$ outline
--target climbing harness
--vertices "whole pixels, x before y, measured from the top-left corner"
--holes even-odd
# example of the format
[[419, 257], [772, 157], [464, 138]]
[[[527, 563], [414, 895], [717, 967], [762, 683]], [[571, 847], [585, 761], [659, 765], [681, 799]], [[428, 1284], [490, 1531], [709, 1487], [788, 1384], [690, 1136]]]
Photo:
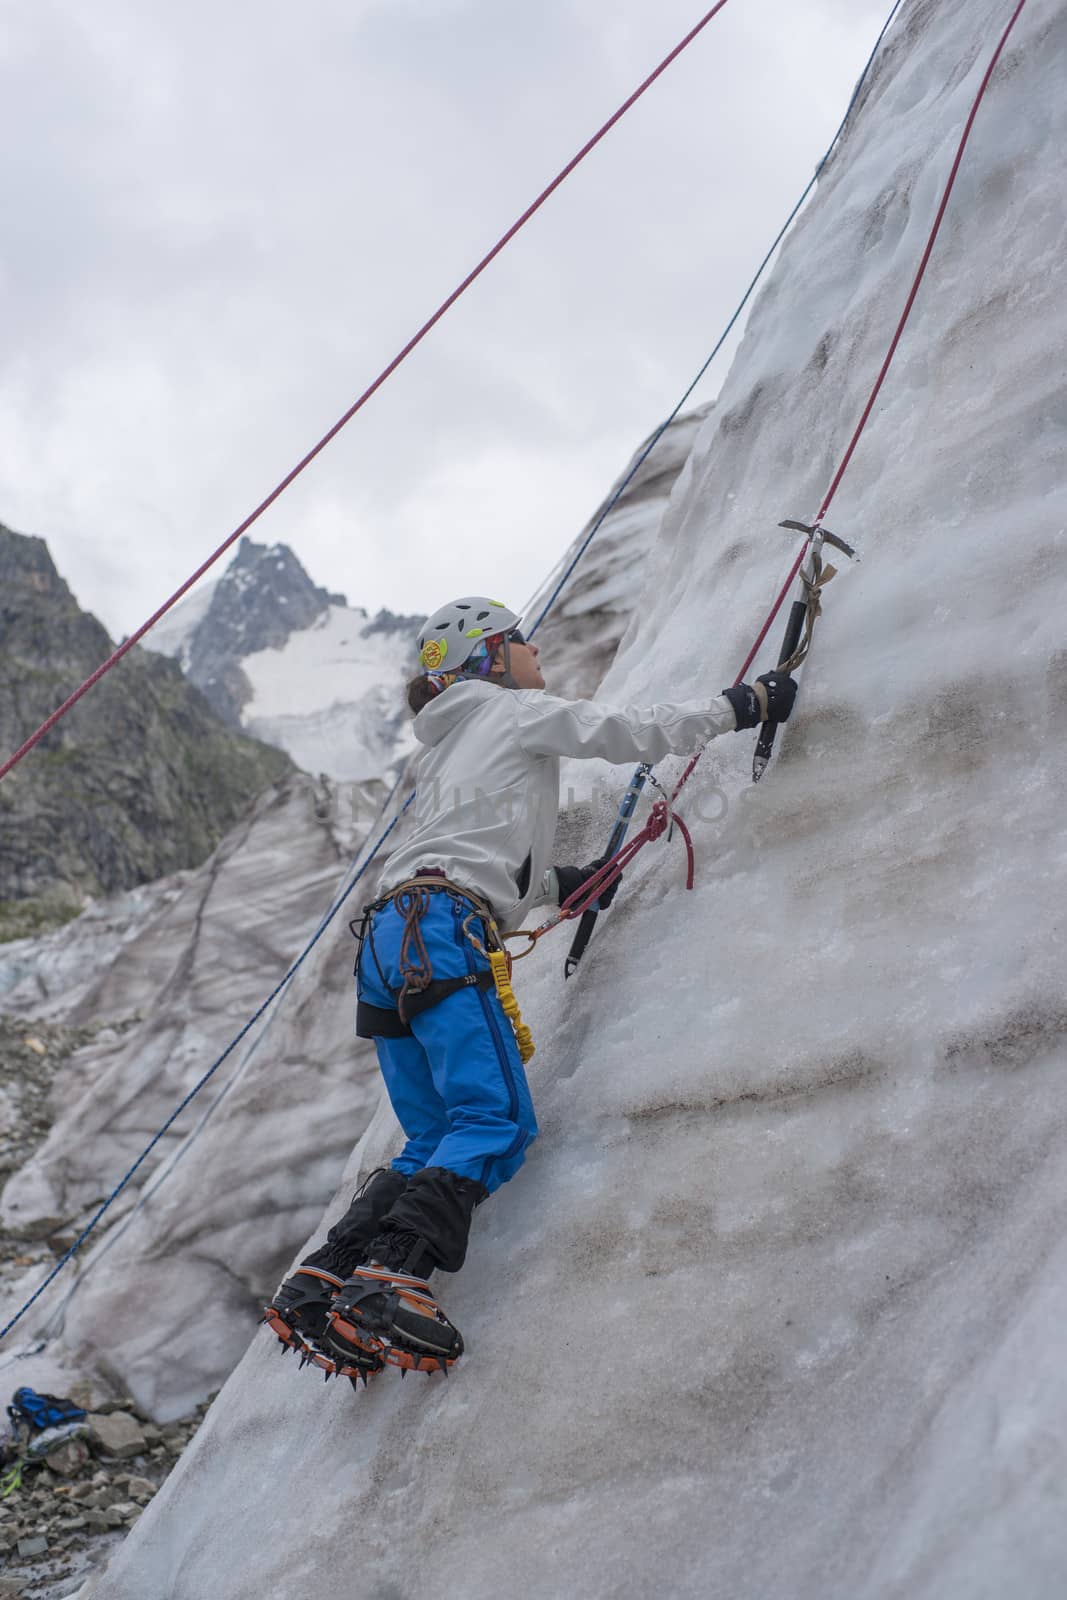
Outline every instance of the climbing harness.
[[[479, 895], [453, 884], [439, 868], [422, 868], [414, 875], [364, 907], [361, 921], [349, 924], [357, 943], [355, 971], [358, 980], [363, 949], [368, 948], [382, 986], [396, 998], [396, 1009], [377, 1007], [358, 997], [356, 1036], [395, 1038], [411, 1036], [410, 1020], [464, 988], [494, 989], [512, 1028], [524, 1066], [536, 1051], [530, 1030], [523, 1020], [511, 983], [511, 957], [506, 950], [492, 908]], [[476, 952], [488, 962], [488, 970], [436, 980], [421, 931], [421, 920], [429, 906], [431, 894], [444, 892], [465, 911], [461, 931]], [[378, 913], [392, 903], [404, 921], [398, 964], [405, 982], [399, 991], [387, 982], [374, 945], [373, 922]], [[480, 922], [486, 934], [483, 941], [471, 926]]]

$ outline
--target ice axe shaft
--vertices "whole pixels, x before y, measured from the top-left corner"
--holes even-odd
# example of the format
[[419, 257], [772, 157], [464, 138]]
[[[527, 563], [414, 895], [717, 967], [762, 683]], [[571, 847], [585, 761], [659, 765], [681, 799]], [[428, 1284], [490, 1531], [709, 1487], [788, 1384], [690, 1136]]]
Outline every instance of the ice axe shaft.
[[[841, 538], [818, 524], [808, 524], [795, 519], [785, 519], [778, 526], [804, 533], [810, 544], [798, 576], [806, 596], [821, 570], [820, 553], [824, 543], [828, 543], [851, 559], [858, 559], [854, 548]], [[801, 597], [792, 603], [778, 659], [778, 669], [786, 669], [799, 648], [808, 612], [808, 601]], [[752, 778], [754, 783], [762, 778], [772, 754], [779, 724], [768, 720], [762, 725], [753, 758]], [[826, 571], [826, 578], [832, 575], [832, 568]]]

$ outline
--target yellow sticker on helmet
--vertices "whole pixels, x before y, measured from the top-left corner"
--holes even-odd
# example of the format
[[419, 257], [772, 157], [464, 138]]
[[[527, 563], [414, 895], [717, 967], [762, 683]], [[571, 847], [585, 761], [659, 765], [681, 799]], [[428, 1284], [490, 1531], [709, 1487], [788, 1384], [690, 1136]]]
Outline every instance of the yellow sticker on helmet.
[[420, 659], [425, 669], [432, 672], [438, 669], [446, 656], [448, 644], [447, 639], [436, 639], [430, 638], [424, 645], [420, 653]]
[[476, 627], [466, 631], [464, 637], [471, 639], [474, 639], [482, 637], [484, 631], [481, 627]]

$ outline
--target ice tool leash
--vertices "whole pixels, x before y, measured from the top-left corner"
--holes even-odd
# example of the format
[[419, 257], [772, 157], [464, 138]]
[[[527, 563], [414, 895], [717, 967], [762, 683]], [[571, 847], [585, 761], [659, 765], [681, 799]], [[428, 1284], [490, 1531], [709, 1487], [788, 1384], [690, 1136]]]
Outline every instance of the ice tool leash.
[[[834, 570], [821, 567], [822, 544], [830, 542], [847, 555], [854, 556], [852, 548], [835, 535], [829, 535], [823, 523], [868, 422], [908, 322], [935, 245], [977, 113], [1007, 42], [1027, 2], [1018, 0], [990, 58], [964, 124], [946, 183], [917, 269], [883, 361], [860, 416], [815, 517], [810, 524], [789, 521], [781, 525], [801, 529], [807, 536], [733, 684], [737, 687], [745, 677], [796, 580], [800, 577], [802, 593], [791, 612], [781, 655], [799, 665], [810, 649], [812, 628], [821, 608], [821, 592]], [[643, 832], [613, 856], [579, 893], [584, 905], [562, 907], [556, 920], [530, 934], [531, 944], [552, 926], [592, 908], [590, 891], [606, 889], [645, 844], [665, 831], [665, 820], [656, 821], [656, 812], [665, 802], [658, 801]], [[763, 776], [773, 746], [775, 730], [761, 730], [753, 767], [754, 782]], [[689, 760], [669, 799], [672, 807], [703, 755], [702, 749]], [[651, 768], [638, 767], [631, 784], [642, 788], [651, 775]], [[572, 947], [568, 976], [578, 965]], [[690, 868], [686, 887], [692, 888], [692, 859], [690, 843]], [[683, 827], [680, 816], [671, 812], [673, 823]], [[577, 958], [588, 941], [588, 932]]]
[[[778, 526], [805, 533], [808, 539], [808, 549], [798, 575], [803, 593], [792, 603], [780, 652], [777, 671], [790, 674], [804, 662], [811, 647], [815, 624], [821, 613], [822, 592], [838, 570], [822, 560], [823, 544], [830, 543], [853, 561], [860, 559], [855, 549], [838, 536], [816, 524], [810, 525], [788, 518]], [[779, 724], [768, 720], [761, 727], [753, 760], [752, 782], [760, 781], [771, 756]]]

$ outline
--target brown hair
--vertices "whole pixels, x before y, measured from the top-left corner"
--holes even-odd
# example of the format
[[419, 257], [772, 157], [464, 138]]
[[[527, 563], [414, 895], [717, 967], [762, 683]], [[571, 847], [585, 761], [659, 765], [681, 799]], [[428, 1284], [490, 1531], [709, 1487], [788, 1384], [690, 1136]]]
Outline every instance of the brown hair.
[[407, 704], [412, 713], [417, 714], [436, 697], [437, 692], [427, 676], [420, 674], [410, 680], [406, 690]]
[[448, 675], [443, 688], [436, 690], [428, 674], [420, 674], [409, 681], [406, 690], [407, 705], [415, 716], [455, 681], [481, 681], [503, 688], [515, 687], [512, 683], [503, 681], [499, 676], [489, 675], [483, 678], [476, 678], [472, 675], [460, 672]]

